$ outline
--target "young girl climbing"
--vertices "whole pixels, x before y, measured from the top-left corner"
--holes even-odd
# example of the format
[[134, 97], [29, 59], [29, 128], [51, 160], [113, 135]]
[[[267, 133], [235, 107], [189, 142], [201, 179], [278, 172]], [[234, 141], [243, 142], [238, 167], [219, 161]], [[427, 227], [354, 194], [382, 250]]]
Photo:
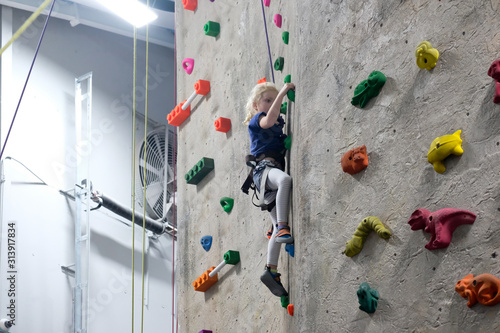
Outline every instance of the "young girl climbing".
[[279, 274], [277, 270], [279, 257], [282, 243], [294, 243], [288, 223], [288, 215], [289, 197], [292, 179], [288, 174], [284, 172], [285, 162], [284, 158], [285, 154], [284, 140], [287, 136], [283, 133], [284, 121], [280, 114], [281, 103], [288, 91], [295, 88], [294, 83], [286, 83], [279, 91], [273, 83], [261, 83], [254, 87], [246, 104], [247, 117], [244, 122], [248, 127], [251, 144], [251, 153], [256, 159], [257, 164], [254, 170], [253, 179], [255, 185], [260, 194], [264, 196], [264, 203], [270, 205], [276, 202], [270, 213], [273, 226], [272, 233], [268, 244], [267, 265], [260, 279], [270, 290], [276, 296], [288, 295], [281, 283]]

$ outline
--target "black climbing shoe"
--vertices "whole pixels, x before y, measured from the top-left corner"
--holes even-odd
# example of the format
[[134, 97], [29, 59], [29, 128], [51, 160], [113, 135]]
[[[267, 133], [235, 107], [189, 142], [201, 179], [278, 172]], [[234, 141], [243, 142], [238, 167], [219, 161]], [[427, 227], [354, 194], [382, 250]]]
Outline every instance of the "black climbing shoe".
[[272, 273], [271, 272], [269, 267], [266, 267], [265, 271], [264, 272], [261, 276], [261, 280], [275, 296], [281, 297], [282, 296], [288, 296], [287, 292], [280, 281], [280, 278], [281, 274], [277, 273], [276, 274]]

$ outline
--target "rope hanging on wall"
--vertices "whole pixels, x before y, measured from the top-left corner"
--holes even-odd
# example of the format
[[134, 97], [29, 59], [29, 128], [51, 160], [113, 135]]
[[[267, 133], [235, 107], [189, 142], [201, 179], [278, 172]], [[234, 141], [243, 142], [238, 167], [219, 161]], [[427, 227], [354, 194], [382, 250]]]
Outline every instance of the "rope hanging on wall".
[[2, 149], [0, 153], [0, 160], [1, 160], [11, 132], [14, 123], [21, 103], [27, 85], [35, 62], [46, 30], [55, 2], [55, 0], [53, 0], [52, 4], [44, 25], [38, 44], [35, 53], [33, 60], [31, 65], [24, 85], [12, 120], [4, 143]]
[[272, 76], [272, 80], [274, 84], [275, 82], [272, 59], [270, 48], [269, 38], [268, 35], [266, 19], [265, 14], [264, 5], [263, 0], [261, 0], [262, 9], [263, 17], [264, 24], [266, 37], [268, 50], [270, 65], [271, 72]]

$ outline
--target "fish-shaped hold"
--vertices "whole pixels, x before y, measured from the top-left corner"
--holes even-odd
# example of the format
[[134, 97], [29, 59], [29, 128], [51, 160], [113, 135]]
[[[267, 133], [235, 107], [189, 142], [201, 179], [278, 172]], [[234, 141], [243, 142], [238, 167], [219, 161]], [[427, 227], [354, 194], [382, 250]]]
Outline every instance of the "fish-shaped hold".
[[443, 173], [446, 169], [442, 161], [451, 154], [458, 155], [458, 156], [463, 154], [463, 150], [461, 146], [463, 140], [460, 138], [461, 130], [459, 130], [454, 133], [450, 135], [446, 135], [436, 138], [431, 144], [427, 157], [429, 163], [433, 164], [434, 170], [439, 173]]

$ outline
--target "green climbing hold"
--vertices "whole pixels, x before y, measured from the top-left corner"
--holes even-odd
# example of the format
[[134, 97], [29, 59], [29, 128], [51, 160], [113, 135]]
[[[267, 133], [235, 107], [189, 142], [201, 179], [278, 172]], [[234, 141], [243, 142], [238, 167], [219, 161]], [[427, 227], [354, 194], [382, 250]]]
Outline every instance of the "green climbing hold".
[[223, 257], [225, 263], [228, 264], [234, 265], [238, 263], [240, 260], [240, 256], [239, 251], [234, 251], [230, 250], [226, 252]]
[[286, 76], [284, 80], [284, 83], [291, 83], [291, 75], [290, 74]]
[[293, 90], [288, 90], [287, 95], [287, 96], [290, 101], [295, 102], [295, 91]]
[[234, 198], [224, 197], [220, 199], [220, 203], [222, 206], [224, 211], [228, 213], [231, 212], [232, 209], [234, 205]]
[[288, 45], [289, 41], [289, 33], [288, 31], [284, 31], [282, 34], [282, 38], [284, 43], [287, 45]]
[[378, 71], [373, 71], [369, 76], [367, 80], [363, 80], [355, 89], [354, 96], [351, 101], [351, 105], [359, 105], [362, 109], [368, 103], [371, 98], [378, 96], [382, 88], [386, 81], [386, 76], [382, 73]]
[[204, 26], [205, 35], [211, 36], [214, 37], [218, 36], [218, 35], [220, 32], [220, 24], [216, 22], [210, 21], [208, 21]]
[[281, 298], [281, 305], [283, 308], [287, 308], [290, 303], [289, 302], [289, 296], [282, 295]]
[[291, 134], [289, 134], [284, 140], [284, 145], [287, 150], [290, 150], [291, 148], [291, 140], [292, 142]]
[[285, 114], [286, 116], [287, 110], [287, 102], [286, 102], [282, 103], [282, 104], [280, 108], [280, 113]]
[[210, 158], [204, 157], [185, 175], [185, 179], [188, 184], [197, 184], [209, 173], [214, 169], [214, 160]]
[[274, 65], [274, 69], [278, 71], [282, 71], [284, 64], [284, 58], [282, 57], [278, 57], [275, 62]]

